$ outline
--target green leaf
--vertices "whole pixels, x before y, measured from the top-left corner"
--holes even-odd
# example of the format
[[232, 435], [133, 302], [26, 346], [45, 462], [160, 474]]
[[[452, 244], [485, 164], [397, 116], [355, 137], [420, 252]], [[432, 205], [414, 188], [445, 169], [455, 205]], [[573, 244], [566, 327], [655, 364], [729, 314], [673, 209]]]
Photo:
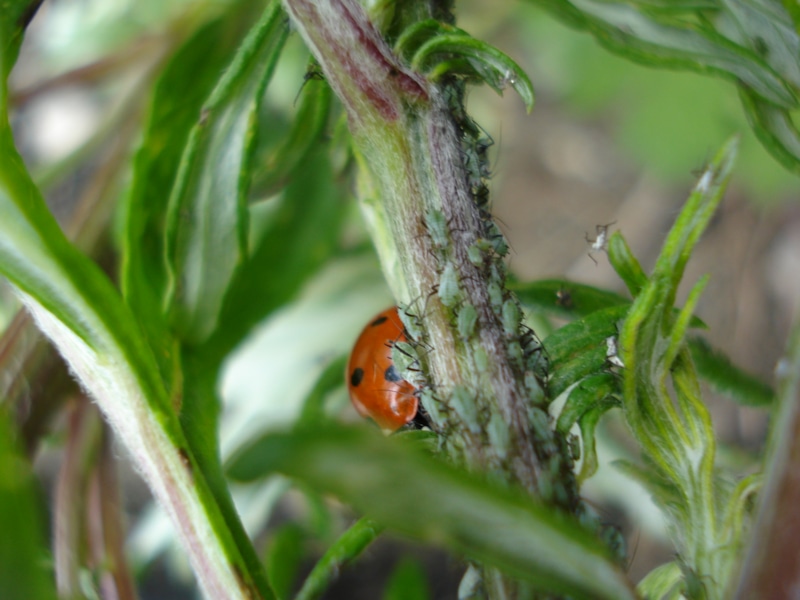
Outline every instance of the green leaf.
[[273, 534], [268, 547], [265, 562], [270, 584], [278, 600], [284, 600], [290, 598], [291, 594], [301, 563], [304, 558], [305, 534], [297, 524], [288, 523], [279, 527]]
[[665, 511], [670, 519], [673, 530], [682, 532], [675, 540], [688, 574], [717, 581], [726, 581], [732, 564], [730, 560], [713, 560], [712, 556], [720, 546], [718, 504], [721, 492], [714, 485], [715, 440], [709, 414], [702, 401], [696, 374], [683, 339], [695, 305], [707, 279], [702, 279], [692, 290], [685, 306], [676, 316], [673, 308], [676, 292], [692, 250], [714, 213], [730, 176], [738, 140], [732, 139], [720, 150], [698, 182], [668, 236], [649, 281], [634, 302], [619, 334], [620, 355], [625, 365], [622, 371], [624, 412], [628, 424], [651, 468], [646, 481], [663, 481], [662, 492], [654, 488], [654, 498]]
[[749, 122], [759, 140], [770, 153], [787, 169], [795, 173], [800, 173], [800, 134], [789, 112], [761, 99], [754, 93], [744, 88], [740, 88], [740, 97]]
[[5, 113], [0, 116], [0, 181], [0, 271], [15, 286], [39, 326], [59, 350], [87, 391], [92, 395], [130, 453], [154, 494], [167, 508], [196, 569], [200, 584], [209, 596], [243, 597], [252, 595], [254, 588], [266, 598], [272, 597], [260, 573], [245, 566], [187, 442], [170, 403], [154, 357], [127, 306], [99, 267], [68, 242], [32, 181], [16, 150]]
[[0, 110], [4, 115], [7, 110], [8, 94], [7, 79], [16, 61], [26, 28], [38, 9], [43, 0], [5, 0], [0, 11]]
[[551, 279], [534, 281], [525, 283], [514, 281], [509, 282], [508, 288], [515, 293], [521, 302], [529, 309], [540, 311], [552, 316], [571, 319], [585, 317], [594, 312], [616, 306], [629, 306], [631, 301], [618, 294], [590, 286], [565, 280]]
[[757, 378], [743, 371], [731, 363], [729, 358], [721, 352], [711, 347], [706, 340], [698, 337], [691, 337], [689, 341], [689, 346], [693, 360], [701, 376], [707, 381], [719, 392], [724, 394], [740, 404], [746, 406], [762, 407], [771, 406], [775, 399], [775, 392], [770, 386]]
[[[614, 292], [566, 280], [551, 279], [528, 282], [510, 281], [507, 288], [515, 292], [522, 304], [534, 311], [538, 311], [550, 316], [568, 319], [582, 318], [602, 309], [632, 305], [630, 300]], [[630, 280], [629, 288], [635, 296], [647, 281], [647, 277], [639, 264], [630, 252], [623, 237], [616, 231], [610, 238], [608, 249], [609, 258], [616, 271], [624, 281]], [[692, 318], [692, 327], [707, 328], [704, 322], [696, 317]], [[627, 256], [620, 253], [623, 249]]]
[[751, 48], [766, 59], [771, 67], [796, 89], [800, 87], [800, 37], [791, 22], [789, 15], [779, 3], [768, 0], [722, 0], [721, 3], [727, 10], [722, 13], [722, 17], [728, 17], [735, 28], [728, 28], [729, 33], [741, 46]]
[[584, 379], [570, 391], [569, 396], [557, 420], [556, 429], [563, 434], [567, 434], [574, 424], [588, 411], [602, 404], [608, 407], [619, 406], [620, 402], [613, 396], [620, 390], [614, 375], [610, 373], [601, 373]]
[[292, 121], [291, 128], [280, 145], [267, 156], [259, 158], [253, 176], [253, 194], [261, 198], [271, 196], [288, 183], [291, 175], [314, 149], [319, 142], [328, 121], [332, 97], [332, 92], [327, 82], [310, 78], [304, 84], [301, 94], [301, 103]]
[[[249, 332], [254, 325], [295, 296], [306, 281], [336, 250], [347, 205], [335, 185], [334, 178], [327, 155], [319, 150], [310, 154], [298, 167], [277, 206], [269, 215], [261, 231], [257, 232], [255, 247], [244, 266], [236, 274], [225, 299], [217, 330], [204, 346], [204, 352], [213, 355], [215, 365]], [[260, 205], [252, 205], [251, 212], [260, 211]]]
[[797, 3], [790, 0], [782, 0], [782, 4], [784, 8], [789, 14], [794, 25], [795, 30], [800, 32], [800, 7]]
[[671, 562], [659, 566], [651, 571], [637, 586], [637, 590], [643, 597], [662, 600], [679, 600], [686, 597], [682, 594], [684, 587], [682, 572], [679, 565], [675, 562]]
[[513, 490], [496, 488], [476, 476], [467, 474], [413, 450], [395, 439], [387, 439], [364, 428], [326, 428], [265, 436], [242, 451], [231, 462], [230, 475], [239, 480], [253, 480], [275, 471], [303, 480], [346, 501], [368, 516], [403, 534], [418, 540], [442, 544], [475, 560], [498, 567], [511, 575], [534, 583], [540, 588], [581, 598], [611, 598], [618, 600], [634, 597], [625, 576], [615, 567], [604, 546], [591, 534], [563, 514], [533, 502], [530, 498]]
[[609, 261], [614, 269], [626, 285], [632, 296], [637, 297], [642, 289], [647, 284], [648, 279], [638, 260], [633, 254], [620, 232], [616, 231], [611, 236], [609, 240], [607, 250]]
[[404, 29], [395, 41], [393, 51], [409, 63], [422, 44], [436, 36], [448, 33], [469, 36], [466, 32], [453, 26], [434, 19], [425, 19], [413, 23]]
[[406, 557], [396, 566], [388, 582], [383, 596], [384, 600], [428, 600], [431, 596], [426, 574], [419, 562], [410, 558]]
[[[253, 205], [248, 209], [255, 212], [267, 207], [271, 211], [267, 224], [257, 237], [259, 244], [243, 267], [237, 272], [225, 299], [218, 330], [203, 345], [184, 348], [182, 354], [183, 378], [181, 423], [228, 527], [246, 562], [254, 569], [256, 558], [239, 520], [220, 466], [217, 444], [217, 430], [220, 405], [217, 393], [217, 378], [222, 361], [259, 320], [286, 303], [331, 254], [338, 239], [344, 206], [331, 182], [332, 174], [325, 155], [315, 151], [299, 167], [301, 173], [310, 168], [316, 177], [294, 178], [282, 197], [269, 205]], [[337, 376], [341, 383], [341, 370]]]
[[460, 59], [465, 59], [472, 68], [478, 79], [491, 87], [500, 95], [509, 84], [520, 95], [529, 113], [534, 104], [534, 93], [532, 84], [526, 73], [507, 55], [485, 42], [476, 39], [458, 29], [456, 33], [443, 33], [435, 36], [418, 48], [410, 62], [413, 68], [427, 73], [434, 80], [452, 71], [452, 64], [464, 64], [448, 62], [444, 59], [455, 56]]
[[527, 75], [511, 58], [485, 42], [475, 39], [466, 32], [454, 26], [431, 19], [427, 19], [416, 23], [406, 28], [398, 38], [394, 47], [395, 52], [410, 62], [412, 68], [426, 72], [434, 80], [446, 74], [456, 73], [469, 76], [486, 83], [500, 95], [509, 83], [524, 101], [528, 112], [532, 109], [534, 98], [533, 87]]
[[800, 138], [789, 111], [800, 107], [797, 90], [800, 86], [800, 36], [796, 27], [790, 26], [797, 15], [796, 3], [753, 0], [721, 0], [709, 6], [709, 2], [663, 2], [659, 0], [643, 0], [629, 3], [599, 0], [532, 0], [572, 27], [589, 32], [608, 50], [638, 63], [671, 69], [682, 69], [719, 76], [736, 84], [746, 113], [757, 136], [766, 149], [785, 167], [795, 173], [800, 172]]
[[167, 266], [164, 258], [166, 219], [169, 191], [173, 187], [183, 151], [192, 127], [196, 124], [202, 105], [219, 79], [219, 74], [230, 61], [246, 22], [251, 22], [251, 10], [244, 10], [245, 2], [233, 5], [239, 9], [227, 11], [224, 16], [199, 28], [172, 56], [155, 85], [144, 137], [133, 164], [133, 182], [123, 204], [124, 225], [121, 273], [121, 285], [126, 302], [130, 305], [156, 354], [164, 380], [170, 382], [175, 370], [176, 348], [163, 314], [163, 301], [167, 286]]
[[554, 332], [543, 341], [549, 360], [548, 395], [552, 398], [556, 398], [570, 386], [588, 376], [607, 369], [607, 338], [617, 335], [617, 324], [625, 317], [630, 307], [626, 305], [620, 305], [594, 312], [585, 318], [568, 324]]
[[709, 27], [693, 24], [687, 21], [658, 20], [632, 6], [619, 2], [609, 2], [598, 0], [532, 0], [536, 3], [553, 12], [568, 24], [588, 31], [594, 35], [599, 43], [611, 51], [646, 65], [693, 70], [701, 73], [714, 74], [749, 87], [766, 100], [782, 108], [796, 107], [798, 103], [795, 94], [776, 72], [756, 53], [732, 42]]
[[255, 122], [261, 97], [283, 47], [288, 31], [279, 3], [272, 1], [259, 22], [254, 26], [201, 111], [198, 121], [192, 130], [181, 160], [180, 170], [169, 200], [166, 249], [169, 275], [167, 303], [173, 325], [184, 340], [195, 344], [206, 340], [216, 328], [225, 295], [237, 270], [248, 253], [247, 192], [249, 188], [250, 159], [254, 145]]
[[579, 485], [597, 472], [598, 466], [598, 461], [596, 448], [595, 431], [600, 419], [608, 409], [619, 405], [618, 401], [609, 401], [610, 397], [606, 397], [605, 402], [597, 405], [582, 415], [579, 423], [581, 434], [582, 444], [582, 464], [577, 477]]
[[3, 533], [0, 537], [0, 587], [6, 600], [54, 600], [56, 596], [52, 572], [48, 565], [51, 561], [45, 541], [45, 525], [46, 511], [35, 491], [30, 467], [19, 448], [6, 411], [0, 406], [0, 529]]
[[[219, 367], [216, 363], [210, 364], [201, 347], [183, 347], [181, 354], [182, 378], [180, 422], [190, 449], [197, 463], [197, 470], [203, 474], [228, 533], [236, 546], [248, 571], [263, 577], [260, 561], [241, 522], [227, 481], [224, 476], [220, 458], [218, 435], [218, 425], [221, 406], [217, 390]], [[259, 585], [263, 588], [267, 587], [266, 579], [259, 579]]]
[[728, 504], [725, 508], [723, 524], [724, 533], [732, 543], [731, 547], [735, 550], [742, 544], [736, 542], [740, 539], [740, 533], [749, 525], [749, 516], [756, 501], [756, 496], [763, 486], [764, 473], [752, 473], [739, 481], [730, 496]]
[[587, 377], [570, 390], [568, 397], [557, 419], [556, 429], [566, 436], [575, 423], [579, 423], [582, 442], [582, 450], [581, 454], [583, 461], [578, 478], [579, 482], [585, 481], [595, 473], [598, 467], [595, 439], [595, 429], [601, 417], [610, 409], [622, 405], [619, 396], [620, 391], [619, 379], [615, 374], [605, 372]]
[[330, 547], [316, 564], [306, 579], [301, 589], [295, 597], [295, 600], [313, 600], [322, 596], [346, 565], [355, 560], [377, 537], [384, 528], [368, 518], [361, 518], [355, 523]]

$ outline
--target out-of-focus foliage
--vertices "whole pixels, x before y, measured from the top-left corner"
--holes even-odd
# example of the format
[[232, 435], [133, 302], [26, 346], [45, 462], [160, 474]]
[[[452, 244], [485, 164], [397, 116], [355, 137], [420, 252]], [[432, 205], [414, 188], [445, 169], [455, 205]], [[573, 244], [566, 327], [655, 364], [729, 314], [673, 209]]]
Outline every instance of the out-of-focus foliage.
[[[615, 123], [614, 136], [635, 161], [665, 178], [686, 185], [711, 157], [713, 146], [709, 141], [723, 139], [735, 133], [742, 134], [736, 180], [748, 188], [756, 202], [770, 203], [798, 193], [800, 189], [796, 176], [780, 166], [758, 141], [748, 125], [747, 118], [733, 86], [724, 81], [698, 73], [674, 71], [683, 66], [677, 63], [669, 69], [652, 69], [632, 61], [621, 51], [614, 53], [607, 52], [590, 36], [565, 26], [531, 6], [520, 6], [522, 18], [518, 21], [525, 28], [520, 40], [530, 49], [535, 84], [542, 89], [546, 88], [580, 115], [603, 115]], [[547, 2], [530, 2], [543, 5]]]

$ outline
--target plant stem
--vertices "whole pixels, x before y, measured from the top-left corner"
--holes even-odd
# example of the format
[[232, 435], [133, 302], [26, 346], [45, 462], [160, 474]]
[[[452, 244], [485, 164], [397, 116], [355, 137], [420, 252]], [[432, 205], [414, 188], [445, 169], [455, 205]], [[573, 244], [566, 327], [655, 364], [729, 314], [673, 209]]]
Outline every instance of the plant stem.
[[[514, 318], [515, 299], [502, 287], [499, 299], [490, 288], [504, 283], [504, 269], [499, 256], [487, 253], [477, 266], [470, 259], [470, 248], [479, 244], [486, 231], [485, 218], [471, 196], [463, 163], [461, 142], [444, 90], [407, 68], [392, 52], [356, 0], [284, 0], [284, 4], [321, 65], [331, 86], [345, 106], [363, 169], [359, 188], [363, 209], [395, 299], [415, 316], [421, 331], [420, 361], [429, 372], [437, 406], [431, 411], [435, 427], [447, 431], [451, 450], [471, 467], [492, 472], [507, 481], [523, 485], [531, 494], [553, 499], [566, 508], [574, 508], [577, 502], [567, 463], [555, 469], [570, 483], [558, 492], [543, 489], [558, 449], [553, 433], [535, 431], [529, 424], [531, 406], [542, 402], [542, 394], [531, 384], [527, 364], [513, 355], [521, 344], [519, 313]], [[456, 324], [457, 315], [469, 305], [478, 313], [474, 330], [460, 333]], [[431, 231], [431, 214], [442, 216], [444, 230], [439, 236]], [[489, 432], [499, 418], [507, 435]], [[452, 273], [455, 287], [451, 297], [444, 289]], [[504, 309], [512, 315], [510, 323], [503, 320]]]
[[[347, 112], [360, 166], [359, 193], [363, 212], [389, 284], [406, 318], [406, 324], [417, 345], [417, 359], [427, 378], [421, 400], [452, 459], [503, 483], [522, 486], [532, 495], [574, 514], [582, 511], [565, 440], [552, 430], [543, 392], [533, 370], [540, 357], [522, 326], [518, 302], [506, 288], [502, 252], [488, 246], [495, 236], [490, 216], [474, 200], [464, 162], [465, 117], [458, 81], [439, 86], [406, 66], [392, 51], [356, 0], [284, 0], [284, 4]], [[453, 112], [464, 115], [459, 123]]]
[[800, 479], [797, 474], [800, 460], [800, 364], [800, 325], [795, 324], [788, 345], [786, 356], [779, 364], [778, 374], [781, 379], [772, 435], [770, 441], [770, 455], [764, 469], [767, 479], [760, 498], [757, 518], [751, 527], [751, 542], [734, 591], [729, 597], [736, 599], [765, 598], [777, 600], [794, 597], [800, 583], [800, 553], [797, 542], [800, 528], [797, 506], [800, 501]]

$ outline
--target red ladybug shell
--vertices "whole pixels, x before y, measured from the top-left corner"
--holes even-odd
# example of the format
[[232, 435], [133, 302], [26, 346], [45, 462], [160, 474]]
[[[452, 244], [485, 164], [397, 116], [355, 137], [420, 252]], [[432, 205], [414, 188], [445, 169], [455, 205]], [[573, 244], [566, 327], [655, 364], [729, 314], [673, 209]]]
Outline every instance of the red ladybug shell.
[[348, 389], [352, 403], [361, 416], [373, 419], [382, 430], [394, 431], [413, 420], [417, 413], [419, 402], [414, 385], [404, 379], [396, 369], [392, 359], [392, 347], [395, 342], [408, 341], [396, 307], [392, 307], [376, 315], [360, 334], [354, 346], [349, 359], [346, 372]]

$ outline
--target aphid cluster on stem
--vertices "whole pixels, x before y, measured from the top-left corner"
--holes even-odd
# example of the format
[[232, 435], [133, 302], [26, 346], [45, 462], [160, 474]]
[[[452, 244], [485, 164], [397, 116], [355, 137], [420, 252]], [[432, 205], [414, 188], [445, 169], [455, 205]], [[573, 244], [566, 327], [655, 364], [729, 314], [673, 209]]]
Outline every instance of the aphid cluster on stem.
[[[522, 372], [533, 375], [535, 382], [528, 386], [532, 397], [540, 400], [547, 376], [547, 360], [541, 360], [543, 348], [540, 342], [529, 328], [522, 326], [522, 314], [517, 298], [506, 289], [506, 271], [503, 259], [508, 253], [509, 247], [490, 211], [489, 196], [489, 181], [491, 174], [488, 151], [495, 141], [464, 111], [464, 83], [452, 80], [445, 86], [446, 96], [451, 114], [459, 134], [463, 165], [467, 184], [479, 217], [479, 236], [467, 249], [468, 260], [487, 281], [490, 306], [503, 327], [509, 355]], [[462, 336], [474, 330], [475, 325], [472, 316], [475, 312], [474, 306], [464, 306], [458, 313], [459, 332]]]
[[[543, 360], [543, 348], [533, 332], [522, 326], [522, 313], [517, 299], [506, 287], [506, 267], [503, 260], [510, 248], [492, 217], [489, 202], [489, 179], [491, 175], [488, 153], [493, 141], [463, 110], [464, 81], [454, 77], [444, 82], [441, 88], [458, 142], [458, 153], [453, 157], [467, 194], [459, 197], [473, 200], [464, 213], [464, 205], [428, 205], [419, 221], [427, 238], [425, 255], [435, 264], [435, 284], [408, 306], [401, 306], [399, 315], [418, 347], [405, 350], [414, 357], [410, 362], [420, 366], [416, 355], [421, 343], [436, 353], [442, 349], [430, 347], [421, 319], [434, 304], [450, 318], [457, 335], [455, 343], [463, 348], [457, 360], [469, 362], [470, 384], [458, 384], [441, 398], [434, 387], [421, 400], [431, 414], [434, 430], [446, 423], [440, 419], [452, 411], [473, 435], [491, 431], [489, 444], [499, 452], [505, 444], [496, 429], [502, 420], [492, 416], [501, 408], [485, 404], [494, 402], [492, 392], [484, 396], [478, 388], [490, 380], [496, 382], [498, 364], [506, 361], [512, 369], [507, 375], [518, 380], [525, 403], [546, 406], [547, 360]], [[415, 375], [405, 366], [407, 357], [397, 355], [400, 346], [393, 352], [405, 378], [410, 379]], [[486, 336], [487, 327], [499, 330], [500, 337]], [[423, 368], [427, 361], [423, 355]]]

